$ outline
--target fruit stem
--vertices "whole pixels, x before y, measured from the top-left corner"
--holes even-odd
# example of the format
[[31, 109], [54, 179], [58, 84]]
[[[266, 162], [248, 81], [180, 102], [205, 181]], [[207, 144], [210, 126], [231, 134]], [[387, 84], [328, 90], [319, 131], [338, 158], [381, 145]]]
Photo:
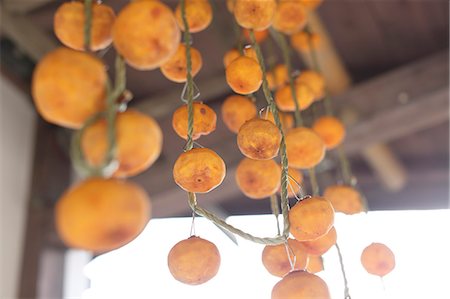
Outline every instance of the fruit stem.
[[90, 51], [91, 45], [91, 36], [92, 16], [92, 0], [84, 0], [84, 13], [85, 17], [84, 28], [84, 47], [86, 52]]

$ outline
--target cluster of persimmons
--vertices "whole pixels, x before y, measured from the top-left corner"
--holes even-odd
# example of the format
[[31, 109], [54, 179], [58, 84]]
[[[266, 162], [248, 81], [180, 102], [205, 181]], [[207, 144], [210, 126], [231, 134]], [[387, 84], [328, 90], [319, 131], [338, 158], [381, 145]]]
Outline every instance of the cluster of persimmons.
[[[153, 70], [158, 68], [167, 79], [179, 83], [186, 83], [189, 59], [191, 76], [195, 76], [202, 68], [202, 57], [200, 51], [189, 45], [189, 52], [180, 40], [186, 21], [190, 33], [197, 33], [208, 27], [214, 16], [209, 0], [185, 0], [183, 9], [181, 1], [174, 11], [162, 2], [155, 0], [137, 0], [129, 3], [116, 15], [110, 6], [93, 3], [89, 49], [85, 47], [84, 25], [86, 21], [84, 3], [77, 1], [63, 3], [54, 15], [54, 32], [64, 46], [49, 52], [38, 64], [33, 74], [32, 93], [37, 109], [44, 119], [53, 124], [76, 130], [83, 129], [80, 145], [84, 159], [92, 166], [102, 165], [109, 149], [108, 124], [104, 116], [84, 129], [84, 123], [107, 108], [108, 76], [104, 62], [93, 53], [112, 45], [129, 66], [139, 70]], [[247, 197], [258, 200], [270, 197], [280, 191], [281, 166], [274, 160], [279, 154], [281, 141], [284, 133], [289, 164], [289, 197], [298, 197], [303, 178], [301, 171], [316, 167], [323, 159], [326, 151], [336, 148], [343, 142], [345, 131], [343, 124], [333, 116], [320, 116], [311, 127], [295, 126], [292, 114], [296, 109], [305, 110], [325, 95], [325, 82], [321, 74], [312, 70], [303, 71], [295, 77], [294, 92], [289, 82], [290, 74], [286, 65], [278, 64], [264, 74], [254, 44], [239, 49], [230, 49], [223, 59], [227, 83], [235, 93], [224, 100], [220, 114], [228, 129], [237, 134], [237, 144], [244, 158], [238, 165], [235, 178], [238, 186]], [[160, 127], [153, 118], [132, 109], [121, 110], [115, 115], [117, 166], [110, 177], [91, 177], [78, 182], [62, 195], [56, 206], [56, 225], [61, 239], [69, 246], [99, 252], [105, 252], [125, 245], [139, 234], [150, 219], [151, 202], [143, 188], [124, 179], [145, 171], [156, 161], [161, 152], [163, 136]], [[289, 211], [291, 237], [283, 244], [266, 246], [262, 253], [262, 262], [269, 273], [283, 278], [273, 289], [272, 298], [330, 298], [324, 280], [313, 274], [323, 269], [321, 256], [336, 243], [337, 235], [334, 226], [334, 213], [356, 214], [364, 210], [360, 193], [350, 185], [336, 185], [327, 187], [322, 196], [303, 197]], [[290, 36], [292, 47], [299, 51], [310, 51], [320, 45], [320, 36], [303, 31], [309, 14], [322, 0], [227, 0], [227, 6], [248, 41], [252, 33], [259, 44], [268, 38], [268, 28]], [[201, 284], [215, 276], [220, 267], [220, 253], [214, 244], [197, 236], [192, 236], [175, 244], [168, 256], [168, 266], [175, 279], [188, 284]], [[221, 184], [226, 174], [225, 162], [216, 152], [207, 148], [191, 148], [182, 153], [173, 165], [173, 178], [182, 189], [194, 193], [208, 193]], [[188, 129], [189, 107], [186, 103], [173, 112], [172, 124], [174, 131], [182, 138], [195, 140], [216, 130], [217, 115], [212, 108], [197, 101], [192, 104], [193, 126], [192, 135]], [[374, 243], [364, 250], [361, 261], [369, 273], [384, 276], [394, 267], [393, 253], [382, 244]], [[251, 94], [259, 90], [266, 79], [280, 112], [267, 110], [260, 115]], [[276, 126], [273, 113], [279, 113], [283, 131]]]

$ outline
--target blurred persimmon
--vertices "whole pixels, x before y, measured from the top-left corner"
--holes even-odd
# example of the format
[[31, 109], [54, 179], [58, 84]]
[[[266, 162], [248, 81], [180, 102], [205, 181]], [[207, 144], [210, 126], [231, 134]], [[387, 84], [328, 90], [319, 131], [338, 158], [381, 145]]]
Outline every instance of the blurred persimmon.
[[274, 299], [331, 299], [327, 284], [319, 277], [315, 275], [301, 270], [293, 271], [288, 274], [280, 281], [273, 287], [271, 298]]
[[342, 185], [333, 185], [326, 188], [323, 195], [326, 199], [330, 201], [333, 207], [336, 212], [341, 212], [345, 214], [350, 215], [362, 212], [365, 210], [361, 195], [357, 190], [350, 186]]
[[185, 191], [197, 193], [206, 193], [212, 190], [222, 183], [226, 173], [226, 167], [224, 162], [220, 156], [212, 150], [205, 148], [195, 148], [181, 154], [176, 161], [173, 168], [173, 176], [176, 183]]
[[[263, 42], [268, 36], [268, 29], [263, 29], [265, 30], [255, 31], [254, 30], [255, 40], [258, 44], [259, 43]], [[245, 38], [248, 42], [251, 42], [250, 33], [249, 29], [245, 29], [245, 27], [242, 31]]]
[[296, 51], [301, 52], [308, 53], [312, 50], [314, 50], [318, 49], [321, 43], [321, 38], [319, 34], [315, 33], [310, 33], [303, 31], [301, 31], [291, 35], [290, 39], [291, 45]]
[[219, 269], [221, 260], [219, 251], [214, 243], [196, 236], [192, 236], [189, 238], [181, 241], [174, 245], [170, 251], [168, 257], [168, 267], [173, 277], [180, 282], [191, 285], [197, 285], [205, 283], [214, 277], [217, 273]]
[[[180, 83], [185, 82], [187, 78], [186, 57], [186, 48], [184, 44], [180, 44], [177, 50], [174, 55], [170, 57], [170, 59], [161, 65], [160, 69], [163, 75], [168, 79], [174, 82]], [[199, 51], [191, 46], [191, 73], [193, 77], [199, 72], [202, 67], [202, 57]]]
[[272, 70], [273, 72], [275, 83], [276, 88], [278, 88], [289, 82], [289, 78], [290, 74], [288, 73], [288, 69], [286, 65], [284, 64], [277, 64]]
[[[294, 126], [294, 118], [292, 114], [278, 111], [280, 112], [278, 112], [282, 127], [283, 131], [286, 132]], [[275, 124], [275, 120], [274, 119], [273, 114], [270, 110], [265, 116], [265, 118]]]
[[[296, 110], [296, 106], [292, 95], [292, 91], [290, 85], [284, 85], [277, 90], [275, 94], [275, 101], [279, 110], [287, 112], [291, 112]], [[314, 94], [308, 86], [304, 84], [295, 84], [295, 92], [297, 100], [297, 104], [300, 110], [304, 110], [308, 108], [314, 101]]]
[[150, 201], [145, 191], [135, 183], [114, 179], [91, 178], [78, 183], [63, 194], [56, 204], [55, 213], [56, 228], [61, 238], [67, 246], [96, 252], [100, 253], [118, 248], [133, 240], [144, 228], [150, 217]]
[[394, 254], [385, 244], [379, 243], [372, 243], [363, 250], [361, 257], [361, 262], [363, 266], [368, 273], [382, 277], [386, 275], [392, 271], [395, 267], [395, 258]]
[[297, 32], [301, 30], [306, 25], [307, 17], [306, 10], [304, 6], [300, 1], [284, 0], [279, 0], [274, 16], [272, 25], [274, 29], [285, 34], [289, 35]]
[[281, 133], [275, 125], [271, 121], [259, 118], [254, 118], [247, 121], [241, 126], [237, 136], [237, 144], [242, 154], [249, 158], [257, 160], [266, 160], [271, 159], [278, 155], [279, 148], [281, 140]]
[[[151, 166], [157, 159], [161, 153], [163, 137], [162, 132], [157, 122], [152, 118], [133, 109], [130, 109], [125, 112], [118, 113], [115, 124], [116, 128], [117, 158], [119, 164], [118, 168], [113, 175], [115, 177], [127, 177], [139, 174]], [[103, 119], [86, 128], [81, 139], [81, 147], [87, 161], [92, 165], [97, 166], [101, 165], [104, 160], [108, 148], [107, 127], [106, 119]]]
[[324, 142], [327, 149], [333, 149], [342, 143], [345, 136], [345, 128], [343, 124], [340, 120], [335, 117], [331, 116], [321, 116], [320, 118], [316, 119], [312, 127], [313, 130], [321, 137]]
[[295, 0], [300, 2], [309, 10], [313, 10], [317, 8], [323, 1], [324, 0]]
[[297, 241], [308, 241], [317, 239], [320, 237], [325, 235], [332, 227], [334, 223], [334, 211], [330, 202], [323, 198], [315, 196], [301, 200], [297, 203], [289, 210], [289, 219], [291, 226], [290, 231]]
[[256, 106], [253, 101], [246, 97], [237, 95], [233, 95], [226, 98], [221, 107], [222, 117], [224, 122], [228, 128], [230, 130], [235, 133], [238, 133], [241, 126], [248, 120], [252, 119], [257, 115], [257, 111]]
[[305, 249], [308, 255], [316, 256], [320, 256], [326, 253], [332, 246], [336, 244], [337, 239], [337, 235], [336, 230], [333, 225], [333, 227], [326, 234], [314, 240], [301, 242]]
[[237, 23], [242, 27], [248, 29], [253, 29], [257, 31], [263, 30], [267, 28], [272, 24], [272, 20], [275, 12], [276, 6], [277, 5], [275, 0], [236, 0], [234, 4], [234, 10], [233, 10]]
[[[208, 0], [185, 0], [185, 7], [186, 17], [189, 28], [189, 32], [196, 33], [201, 31], [207, 28], [210, 24], [213, 18], [213, 14], [211, 6]], [[182, 18], [181, 9], [181, 4], [178, 4], [175, 11], [176, 20], [180, 28], [184, 31], [184, 23]]]
[[324, 270], [323, 259], [321, 256], [318, 256], [308, 255], [308, 259], [307, 266], [306, 268], [307, 272], [314, 274], [320, 272]]
[[180, 41], [180, 30], [178, 26], [174, 15], [170, 7], [157, 0], [142, 0], [128, 3], [120, 12], [117, 17], [113, 27], [113, 42], [116, 49], [125, 59], [129, 65], [139, 70], [152, 70], [158, 68], [168, 60], [177, 51]]
[[[53, 26], [55, 34], [60, 41], [66, 46], [76, 50], [84, 50], [84, 25], [85, 21], [84, 8], [83, 2], [73, 1], [71, 2], [66, 2], [59, 6], [55, 13]], [[95, 51], [103, 49], [110, 45], [112, 41], [112, 29], [115, 19], [115, 13], [111, 7], [103, 4], [96, 3], [92, 5], [92, 11], [90, 39], [90, 50]]]
[[[305, 250], [300, 242], [294, 239], [290, 238], [287, 240], [288, 244], [288, 249], [285, 244], [271, 245], [266, 245], [263, 250], [262, 255], [262, 261], [264, 266], [270, 274], [275, 276], [282, 277], [289, 273], [292, 269], [291, 268], [291, 261], [293, 264], [295, 259], [294, 270], [302, 270], [306, 267], [307, 257]], [[289, 251], [290, 261], [288, 255]]]
[[101, 61], [94, 56], [90, 54], [73, 50], [66, 48], [59, 48], [47, 54], [38, 64], [33, 73], [32, 86], [32, 95], [38, 111], [43, 118], [51, 123], [70, 128], [80, 128], [87, 119], [94, 114], [104, 109], [105, 105], [105, 91], [107, 76], [105, 68]]
[[226, 80], [229, 85], [233, 91], [239, 94], [249, 94], [257, 91], [260, 87], [262, 83], [262, 72], [258, 62], [251, 58], [245, 56], [241, 56], [231, 62], [226, 69]]
[[[301, 190], [300, 189], [299, 184], [300, 186], [303, 182], [303, 174], [299, 171], [289, 166], [288, 171], [289, 178], [288, 181], [288, 197], [292, 198], [299, 194]], [[279, 193], [281, 193], [281, 190], [279, 190]]]
[[[213, 109], [206, 105], [198, 102], [194, 102], [193, 105], [194, 114], [193, 133], [192, 140], [196, 140], [204, 135], [208, 135], [216, 129], [217, 116]], [[183, 105], [176, 110], [173, 115], [172, 120], [172, 126], [176, 133], [183, 139], [187, 139], [188, 127], [188, 109], [187, 105]]]
[[306, 70], [301, 72], [295, 81], [298, 84], [304, 84], [309, 87], [312, 92], [313, 92], [315, 101], [316, 100], [320, 100], [324, 95], [325, 91], [325, 80], [322, 75], [317, 72], [310, 70]]
[[245, 157], [239, 164], [236, 171], [236, 182], [241, 191], [248, 197], [254, 199], [263, 199], [277, 192], [280, 185], [281, 173], [281, 168], [274, 160], [253, 160]]
[[286, 133], [286, 148], [290, 166], [295, 168], [306, 169], [314, 167], [322, 161], [325, 155], [325, 145], [322, 139], [311, 129], [304, 127], [298, 127], [290, 130]]
[[233, 48], [234, 49], [231, 49], [225, 53], [223, 60], [224, 67], [227, 68], [233, 61], [241, 56], [241, 54], [238, 50]]

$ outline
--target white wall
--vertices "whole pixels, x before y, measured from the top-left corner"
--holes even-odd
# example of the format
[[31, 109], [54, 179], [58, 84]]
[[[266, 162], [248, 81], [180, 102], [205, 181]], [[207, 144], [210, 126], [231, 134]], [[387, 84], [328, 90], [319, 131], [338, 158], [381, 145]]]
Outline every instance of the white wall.
[[4, 77], [0, 75], [0, 241], [0, 299], [17, 299], [17, 294], [20, 271], [26, 220], [27, 203], [29, 196], [33, 159], [36, 116], [34, 109], [24, 93], [16, 88]]

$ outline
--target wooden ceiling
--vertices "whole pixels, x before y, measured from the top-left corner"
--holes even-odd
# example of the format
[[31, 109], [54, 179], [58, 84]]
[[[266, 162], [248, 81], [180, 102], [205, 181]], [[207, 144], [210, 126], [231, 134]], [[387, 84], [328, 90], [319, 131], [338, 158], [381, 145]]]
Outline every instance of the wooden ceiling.
[[[342, 112], [356, 108], [363, 118], [360, 122], [350, 128], [349, 144], [353, 169], [372, 209], [415, 209], [448, 207], [449, 189], [448, 185], [449, 143], [448, 115], [438, 113], [443, 106], [441, 93], [440, 105], [427, 109], [425, 99], [437, 90], [448, 94], [448, 70], [449, 2], [445, 0], [424, 1], [400, 0], [383, 1], [369, 0], [326, 0], [317, 11], [327, 29], [336, 49], [356, 86], [357, 90], [336, 98], [336, 105]], [[165, 133], [164, 151], [160, 159], [150, 170], [134, 179], [147, 188], [155, 203], [155, 216], [188, 215], [188, 207], [184, 196], [172, 181], [170, 171], [174, 161], [183, 147], [183, 142], [171, 131], [170, 120], [171, 112], [180, 104], [178, 100], [183, 85], [172, 83], [163, 77], [159, 71], [141, 72], [128, 68], [128, 88], [136, 95], [131, 105], [143, 110], [158, 119]], [[219, 114], [220, 104], [230, 91], [223, 79], [224, 75], [222, 60], [223, 54], [234, 45], [235, 39], [232, 28], [232, 18], [225, 7], [224, 1], [214, 0], [214, 22], [208, 29], [194, 36], [194, 46], [203, 53], [204, 67], [196, 78], [204, 97]], [[202, 199], [202, 203], [220, 206], [227, 214], [269, 212], [269, 204], [264, 201], [252, 201], [237, 193], [234, 181], [233, 167], [240, 158], [233, 135], [227, 131], [219, 118], [217, 132], [201, 140], [202, 145], [210, 146], [219, 152], [229, 164], [230, 171], [221, 190]], [[407, 184], [398, 192], [387, 191], [361, 154], [363, 141], [366, 146], [371, 139], [364, 134], [374, 134], [387, 144], [394, 155], [407, 171]], [[27, 21], [42, 32], [53, 46], [58, 44], [52, 32], [52, 17], [60, 2], [42, 1], [43, 5], [25, 14]], [[331, 176], [323, 172], [320, 176], [322, 186], [338, 177], [336, 160], [332, 154], [324, 168], [330, 169]], [[2, 69], [4, 73], [14, 73], [21, 68], [8, 56], [2, 56]], [[381, 125], [401, 117], [399, 123], [404, 129], [387, 138], [385, 132], [391, 130]], [[105, 0], [117, 11], [129, 1], [126, 0]], [[376, 80], [402, 67], [406, 69], [389, 80]], [[27, 86], [31, 68], [26, 69], [18, 74]], [[107, 64], [112, 65], [114, 54], [112, 49], [103, 56]], [[170, 0], [165, 2], [174, 7], [178, 1]], [[407, 67], [421, 61], [427, 61], [416, 67]], [[296, 58], [297, 67], [303, 67], [302, 61]], [[14, 0], [4, 0], [5, 8]], [[2, 50], [9, 41], [2, 39]], [[62, 146], [67, 146], [67, 139], [63, 137]], [[411, 109], [410, 103], [418, 104]]]

